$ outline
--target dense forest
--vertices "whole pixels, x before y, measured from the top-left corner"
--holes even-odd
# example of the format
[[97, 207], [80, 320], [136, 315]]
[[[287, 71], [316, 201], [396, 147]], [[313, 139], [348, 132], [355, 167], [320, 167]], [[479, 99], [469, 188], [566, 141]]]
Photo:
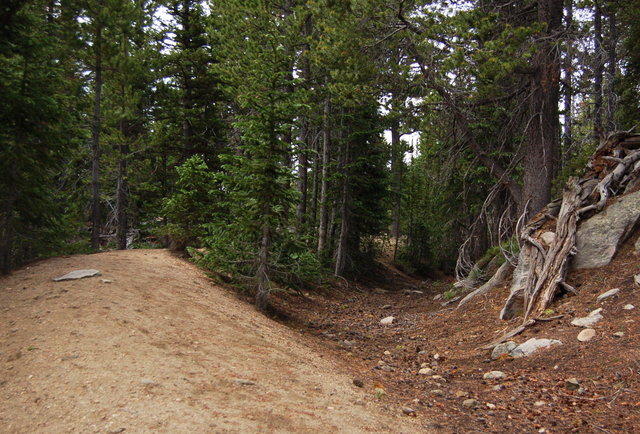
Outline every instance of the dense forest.
[[164, 245], [187, 250], [203, 266], [230, 281], [255, 290], [257, 306], [265, 307], [273, 287], [297, 288], [324, 275], [356, 276], [367, 272], [384, 241], [399, 266], [416, 273], [464, 271], [491, 246], [509, 247], [518, 221], [536, 212], [554, 198], [569, 175], [578, 174], [597, 143], [611, 131], [632, 129], [640, 119], [640, 1], [572, 0], [365, 0], [4, 0], [0, 9], [0, 265], [3, 274], [29, 261], [51, 255]]

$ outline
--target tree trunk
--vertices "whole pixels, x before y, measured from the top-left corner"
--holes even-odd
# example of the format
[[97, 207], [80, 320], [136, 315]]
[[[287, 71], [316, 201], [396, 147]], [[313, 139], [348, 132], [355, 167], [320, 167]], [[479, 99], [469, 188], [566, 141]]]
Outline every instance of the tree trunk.
[[129, 151], [129, 147], [127, 143], [128, 132], [126, 125], [127, 121], [121, 121], [121, 138], [122, 142], [118, 145], [120, 155], [117, 178], [117, 202], [116, 206], [117, 212], [117, 244], [119, 250], [127, 250], [127, 241], [128, 221], [127, 217], [128, 199], [128, 185], [127, 162]]
[[92, 129], [92, 217], [91, 248], [97, 251], [100, 247], [100, 226], [101, 222], [100, 207], [100, 190], [99, 177], [100, 173], [99, 169], [100, 155], [101, 115], [102, 72], [102, 54], [101, 50], [102, 44], [102, 27], [98, 25], [95, 35], [94, 51], [95, 59], [94, 106]]
[[608, 64], [607, 69], [606, 94], [607, 107], [606, 108], [606, 134], [610, 133], [616, 130], [615, 119], [615, 113], [617, 106], [617, 97], [615, 93], [615, 83], [617, 67], [617, 49], [618, 37], [616, 11], [614, 5], [610, 5], [609, 18]]
[[318, 253], [324, 251], [327, 240], [328, 218], [328, 202], [327, 204], [328, 188], [329, 160], [330, 136], [330, 103], [328, 95], [324, 100], [323, 131], [322, 173], [320, 197], [320, 213], [318, 235], [318, 245], [317, 249]]
[[13, 226], [14, 212], [15, 194], [14, 189], [9, 189], [11, 190], [4, 193], [7, 195], [2, 202], [2, 206], [0, 209], [0, 274], [8, 274], [12, 266], [12, 253], [14, 234], [14, 224]]
[[400, 235], [400, 222], [402, 178], [401, 170], [402, 168], [402, 160], [403, 154], [400, 148], [401, 144], [400, 140], [399, 123], [397, 119], [392, 122], [391, 131], [391, 162], [392, 184], [392, 226], [391, 231], [394, 242], [393, 260], [396, 260], [398, 246]]
[[559, 62], [559, 51], [557, 47], [557, 34], [562, 22], [563, 0], [539, 0], [538, 5], [538, 21], [547, 25], [546, 32], [538, 43], [538, 50], [533, 60], [534, 72], [531, 82], [531, 95], [529, 99], [529, 114], [530, 120], [527, 132], [527, 139], [524, 160], [524, 180], [523, 197], [521, 201], [521, 210], [534, 213], [540, 210], [550, 201], [552, 181], [557, 172], [559, 152], [559, 126], [558, 111], [560, 71]]
[[262, 233], [258, 258], [258, 266], [256, 275], [257, 281], [257, 286], [255, 300], [255, 304], [258, 309], [265, 311], [268, 306], [269, 284], [269, 269], [268, 265], [269, 257], [269, 251], [271, 243], [271, 233], [270, 226], [268, 222], [270, 214], [268, 210], [265, 210], [265, 221], [262, 226]]
[[573, 44], [573, 0], [567, 0], [566, 27], [569, 36], [567, 42], [566, 55], [564, 69], [564, 109], [565, 113], [564, 120], [564, 141], [563, 164], [565, 166], [570, 162], [573, 145], [573, 56], [574, 51]]
[[[296, 217], [296, 232], [300, 233], [306, 221], [308, 201], [308, 162], [307, 153], [310, 148], [311, 128], [308, 116], [303, 116], [300, 135], [300, 141], [298, 155], [298, 190], [300, 193], [300, 199], [297, 208]], [[302, 78], [306, 89], [310, 88], [311, 72], [311, 66], [308, 53], [310, 48], [309, 44], [305, 42], [303, 45], [304, 54], [302, 60]], [[308, 37], [311, 33], [311, 14], [309, 14], [305, 23], [303, 30], [303, 36]]]
[[594, 47], [594, 101], [593, 124], [593, 137], [596, 144], [600, 142], [600, 139], [603, 134], [602, 123], [602, 116], [603, 98], [602, 87], [604, 67], [602, 28], [602, 12], [599, 1], [594, 1]]
[[348, 242], [350, 225], [349, 194], [349, 171], [348, 166], [350, 162], [349, 149], [349, 144], [347, 140], [342, 158], [342, 170], [343, 176], [341, 205], [340, 209], [341, 221], [341, 225], [336, 254], [336, 261], [334, 271], [335, 276], [343, 276], [346, 265], [346, 261], [348, 250]]

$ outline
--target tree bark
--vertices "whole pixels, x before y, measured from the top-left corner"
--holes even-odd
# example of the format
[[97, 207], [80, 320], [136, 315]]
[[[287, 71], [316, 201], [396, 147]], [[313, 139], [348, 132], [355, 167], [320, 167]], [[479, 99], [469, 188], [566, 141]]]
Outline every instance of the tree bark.
[[617, 48], [618, 38], [617, 21], [615, 5], [611, 5], [608, 16], [609, 22], [608, 56], [606, 90], [606, 99], [607, 103], [606, 112], [605, 126], [607, 134], [616, 130], [615, 119], [615, 113], [617, 106], [617, 97], [615, 93], [615, 83], [617, 67]]
[[334, 275], [342, 277], [344, 274], [348, 250], [348, 243], [350, 224], [349, 193], [349, 175], [348, 166], [350, 161], [349, 152], [349, 144], [347, 141], [342, 160], [342, 170], [343, 174], [341, 206], [340, 208], [341, 220], [341, 225], [336, 254], [336, 261], [334, 271]]
[[594, 101], [593, 124], [593, 137], [595, 143], [600, 143], [600, 138], [603, 134], [602, 123], [602, 115], [603, 99], [602, 86], [604, 69], [604, 65], [602, 27], [602, 12], [599, 1], [594, 1], [594, 56]]
[[330, 140], [331, 133], [330, 128], [330, 103], [328, 95], [324, 100], [323, 119], [323, 141], [322, 164], [322, 175], [320, 197], [320, 211], [318, 235], [318, 245], [317, 249], [318, 253], [324, 251], [327, 240], [328, 218], [328, 204], [327, 202], [328, 190], [329, 158]]
[[100, 226], [101, 222], [100, 199], [100, 184], [99, 180], [100, 170], [99, 166], [100, 160], [101, 110], [102, 76], [102, 25], [98, 24], [95, 32], [94, 51], [95, 70], [94, 93], [94, 106], [92, 128], [92, 217], [91, 248], [97, 251], [100, 247]]
[[401, 174], [403, 153], [400, 148], [401, 145], [398, 119], [392, 121], [391, 132], [391, 162], [392, 184], [392, 236], [394, 240], [394, 244], [393, 259], [396, 259], [400, 234], [400, 222], [402, 178], [402, 172]]
[[[298, 190], [300, 193], [300, 199], [298, 203], [296, 214], [296, 231], [300, 233], [306, 221], [307, 216], [308, 196], [308, 160], [307, 153], [311, 146], [311, 125], [308, 116], [303, 116], [300, 135], [300, 141], [298, 153]], [[304, 53], [302, 59], [302, 77], [304, 81], [304, 85], [307, 90], [310, 87], [311, 75], [311, 64], [308, 53], [311, 47], [306, 40], [303, 46]], [[303, 37], [308, 38], [311, 34], [311, 14], [309, 14], [305, 22], [303, 30]]]
[[271, 214], [268, 204], [266, 205], [263, 211], [263, 216], [262, 233], [260, 241], [260, 246], [258, 254], [258, 265], [256, 273], [256, 279], [257, 283], [255, 299], [255, 304], [258, 309], [262, 311], [266, 310], [268, 306], [268, 298], [270, 290], [269, 281], [269, 253], [271, 245], [271, 227], [269, 221]]
[[546, 26], [546, 30], [538, 44], [538, 50], [533, 60], [533, 66], [534, 72], [530, 83], [531, 91], [528, 110], [529, 114], [529, 125], [526, 132], [527, 140], [525, 145], [523, 194], [521, 210], [534, 213], [540, 210], [550, 201], [552, 181], [557, 172], [559, 155], [559, 126], [558, 111], [560, 70], [559, 63], [559, 51], [557, 47], [557, 38], [562, 22], [563, 0], [539, 0], [538, 5], [538, 21]]
[[566, 10], [566, 28], [568, 33], [565, 63], [564, 68], [564, 109], [565, 113], [564, 120], [564, 140], [563, 165], [567, 165], [571, 159], [571, 154], [573, 146], [573, 55], [574, 51], [573, 44], [573, 36], [572, 32], [573, 26], [573, 0], [568, 0]]
[[117, 234], [116, 234], [118, 250], [127, 250], [127, 242], [128, 220], [127, 216], [128, 202], [128, 177], [127, 168], [129, 149], [127, 142], [128, 133], [126, 125], [126, 121], [121, 121], [121, 142], [118, 147], [120, 153], [120, 157], [118, 165], [117, 184], [117, 202], [116, 206], [117, 212]]

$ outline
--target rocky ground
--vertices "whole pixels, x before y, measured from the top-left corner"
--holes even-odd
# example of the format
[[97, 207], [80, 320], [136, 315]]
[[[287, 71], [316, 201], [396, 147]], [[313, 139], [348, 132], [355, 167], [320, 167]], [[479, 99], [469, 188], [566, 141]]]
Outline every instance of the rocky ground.
[[[572, 273], [568, 282], [580, 292], [578, 296], [566, 296], [554, 303], [547, 316], [550, 320], [539, 322], [512, 339], [517, 345], [533, 339], [548, 339], [562, 343], [521, 358], [517, 351], [492, 358], [492, 350], [478, 349], [519, 325], [518, 318], [508, 322], [498, 320], [498, 314], [509, 292], [507, 288], [499, 288], [471, 302], [460, 310], [455, 310], [455, 303], [444, 306], [443, 292], [452, 286], [445, 282], [419, 282], [386, 265], [370, 281], [325, 293], [310, 292], [304, 297], [280, 297], [278, 305], [281, 318], [302, 334], [316, 336], [327, 352], [347, 361], [355, 382], [390, 408], [425, 421], [429, 428], [448, 432], [639, 432], [640, 420], [640, 289], [633, 276], [640, 273], [639, 254], [633, 248], [635, 236], [607, 267]], [[589, 317], [582, 326], [571, 324], [575, 319]], [[598, 301], [598, 296], [617, 288], [614, 294]], [[394, 321], [384, 326], [380, 321], [392, 316]], [[594, 315], [603, 317], [592, 323]]]

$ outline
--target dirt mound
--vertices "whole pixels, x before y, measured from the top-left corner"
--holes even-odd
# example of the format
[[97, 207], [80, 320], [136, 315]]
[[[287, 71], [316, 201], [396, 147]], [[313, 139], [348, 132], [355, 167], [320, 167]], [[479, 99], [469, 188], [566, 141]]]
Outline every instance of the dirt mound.
[[[359, 432], [375, 431], [414, 432], [422, 429], [416, 420], [387, 412], [369, 395], [354, 386], [341, 361], [313, 350], [306, 339], [296, 332], [265, 317], [206, 279], [200, 270], [162, 250], [140, 250], [47, 260], [0, 279], [0, 392], [3, 404], [0, 410], [0, 432], [301, 432], [336, 431]], [[64, 282], [52, 282], [52, 278], [80, 268], [98, 268], [102, 276]]]

